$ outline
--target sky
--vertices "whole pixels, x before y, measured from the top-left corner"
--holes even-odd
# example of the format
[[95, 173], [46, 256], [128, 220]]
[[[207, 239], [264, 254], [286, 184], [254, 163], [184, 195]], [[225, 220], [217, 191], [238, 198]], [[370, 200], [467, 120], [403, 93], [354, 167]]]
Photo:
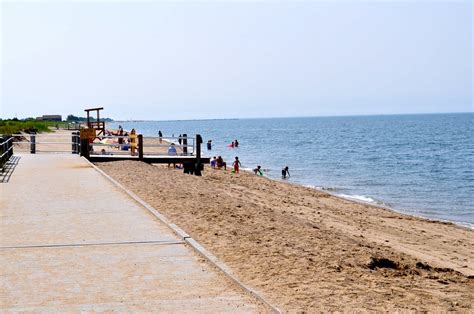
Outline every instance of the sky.
[[105, 106], [104, 115], [115, 119], [156, 120], [276, 117], [452, 112], [473, 112], [473, 1], [279, 1], [165, 2], [151, 1], [135, 2], [1, 1], [0, 92], [0, 110], [2, 118], [22, 118], [53, 114], [85, 116], [84, 108]]

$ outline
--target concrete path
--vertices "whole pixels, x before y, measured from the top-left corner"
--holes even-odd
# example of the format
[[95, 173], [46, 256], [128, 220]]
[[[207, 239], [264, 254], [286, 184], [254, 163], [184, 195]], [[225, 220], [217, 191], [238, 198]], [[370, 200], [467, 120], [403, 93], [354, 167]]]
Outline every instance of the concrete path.
[[92, 311], [229, 312], [268, 312], [264, 306], [243, 291], [199, 256], [155, 217], [107, 180], [79, 156], [62, 154], [19, 155], [20, 160], [9, 182], [0, 184], [0, 312], [11, 311], [46, 311], [51, 312]]

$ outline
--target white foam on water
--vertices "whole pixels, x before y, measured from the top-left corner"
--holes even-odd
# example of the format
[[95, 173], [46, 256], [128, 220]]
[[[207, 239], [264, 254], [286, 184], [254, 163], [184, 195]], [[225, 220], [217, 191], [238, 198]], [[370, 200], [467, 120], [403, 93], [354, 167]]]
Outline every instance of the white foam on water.
[[378, 202], [371, 198], [366, 196], [360, 195], [354, 195], [340, 194], [336, 194], [344, 198], [351, 199], [364, 202], [377, 204]]
[[304, 185], [302, 186], [306, 187], [322, 191], [334, 191], [338, 190], [338, 188], [332, 187], [327, 187], [311, 185]]

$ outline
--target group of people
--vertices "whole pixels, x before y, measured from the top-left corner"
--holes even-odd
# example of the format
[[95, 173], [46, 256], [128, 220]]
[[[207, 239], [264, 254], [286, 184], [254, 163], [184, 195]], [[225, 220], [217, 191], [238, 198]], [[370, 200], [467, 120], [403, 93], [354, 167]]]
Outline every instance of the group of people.
[[[289, 167], [287, 166], [283, 168], [281, 172], [282, 176], [282, 179], [286, 179], [286, 178], [290, 177]], [[260, 165], [257, 166], [257, 167], [253, 169], [253, 171], [255, 174], [259, 176], [263, 176], [263, 171]]]
[[229, 147], [234, 148], [235, 148], [239, 147], [239, 143], [237, 139], [233, 141], [232, 142], [230, 145], [229, 143]]
[[[227, 167], [227, 163], [223, 160], [222, 156], [217, 156], [219, 157], [214, 156], [212, 160], [211, 158], [210, 164], [212, 169], [222, 169], [222, 167], [225, 171]], [[238, 156], [236, 156], [234, 161], [232, 165], [233, 167], [232, 173], [239, 173], [240, 167], [241, 167], [241, 163]]]
[[[121, 125], [119, 125], [118, 130], [114, 131], [106, 130], [105, 133], [108, 136], [117, 136], [117, 145], [116, 147], [120, 150], [126, 151], [131, 150], [131, 156], [136, 155], [138, 143], [136, 130], [133, 128], [129, 133], [123, 129]], [[101, 149], [101, 154], [105, 155], [110, 153], [104, 150], [106, 149]]]
[[[226, 170], [226, 166], [227, 166], [226, 162], [223, 160], [222, 156], [217, 156], [219, 157], [214, 156], [210, 161], [210, 165], [212, 169], [222, 169]], [[232, 172], [238, 174], [241, 166], [241, 163], [238, 156], [236, 156], [235, 159], [232, 164], [233, 168]], [[286, 179], [290, 177], [289, 167], [287, 166], [281, 170], [282, 179]], [[257, 167], [253, 169], [254, 174], [259, 176], [263, 176], [264, 175], [263, 170], [260, 165], [257, 165]]]
[[217, 156], [219, 157], [214, 156], [212, 160], [211, 158], [210, 164], [212, 169], [222, 169], [226, 170], [226, 166], [227, 166], [226, 162], [223, 160], [222, 156]]

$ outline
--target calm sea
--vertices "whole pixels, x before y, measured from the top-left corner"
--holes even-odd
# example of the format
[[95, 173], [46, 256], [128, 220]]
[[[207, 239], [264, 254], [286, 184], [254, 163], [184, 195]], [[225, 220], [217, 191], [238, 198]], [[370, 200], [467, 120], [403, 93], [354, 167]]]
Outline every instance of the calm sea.
[[[295, 118], [216, 120], [133, 122], [119, 123], [126, 129], [135, 128], [146, 136], [156, 136], [160, 129], [165, 136], [183, 134], [201, 134], [204, 140], [203, 151], [208, 156], [222, 155], [229, 164], [238, 155], [244, 168], [253, 168], [260, 164], [268, 177], [279, 179], [282, 167], [288, 166], [291, 174], [290, 182], [326, 190], [347, 197], [388, 206], [398, 211], [418, 216], [454, 222], [474, 227], [474, 113], [458, 114], [402, 115], [372, 116]], [[239, 139], [240, 147], [232, 149], [226, 146], [235, 139]], [[213, 151], [207, 151], [205, 144], [209, 138], [213, 140]], [[118, 123], [112, 123], [110, 128], [118, 127]]]

